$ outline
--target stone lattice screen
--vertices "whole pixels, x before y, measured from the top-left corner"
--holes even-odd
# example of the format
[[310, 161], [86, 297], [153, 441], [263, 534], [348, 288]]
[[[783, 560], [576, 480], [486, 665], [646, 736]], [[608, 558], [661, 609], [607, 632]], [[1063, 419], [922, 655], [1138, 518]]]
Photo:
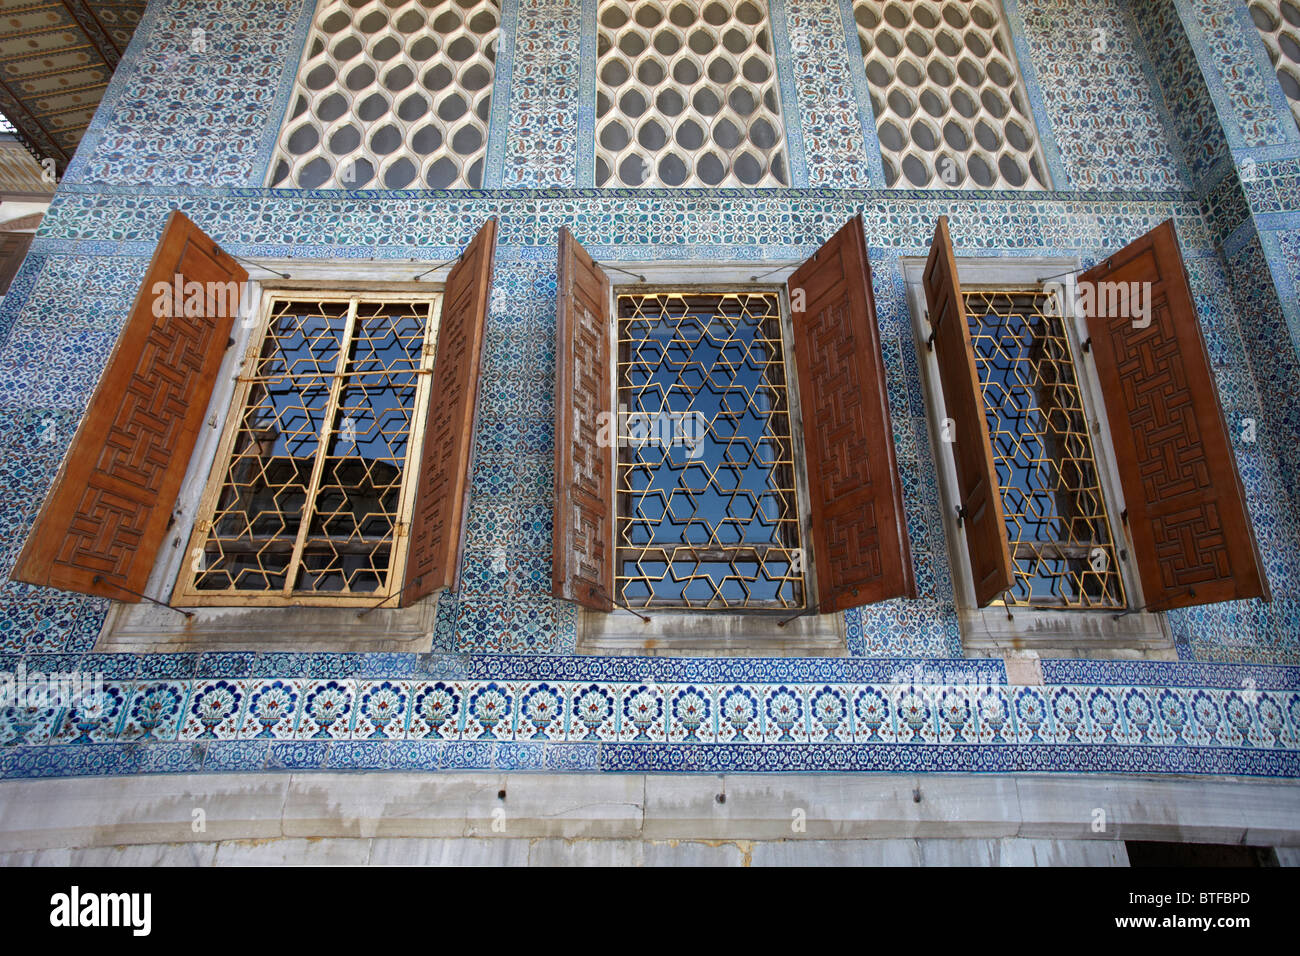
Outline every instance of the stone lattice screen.
[[905, 2], [898, 0], [855, 0], [853, 7], [888, 185], [908, 188], [1037, 189], [1049, 186], [1038, 138], [1001, 7], [995, 0], [956, 0]]
[[321, 0], [311, 31], [288, 115], [283, 124], [269, 180], [271, 186], [311, 188], [438, 188], [481, 187], [500, 17], [499, 0]]
[[1251, 15], [1267, 50], [1296, 122], [1300, 126], [1300, 3], [1295, 0], [1251, 0], [1249, 7]]
[[598, 81], [596, 111], [596, 186], [789, 186], [777, 76], [767, 11], [763, 0], [710, 0], [706, 3], [665, 0], [600, 0], [598, 8]]

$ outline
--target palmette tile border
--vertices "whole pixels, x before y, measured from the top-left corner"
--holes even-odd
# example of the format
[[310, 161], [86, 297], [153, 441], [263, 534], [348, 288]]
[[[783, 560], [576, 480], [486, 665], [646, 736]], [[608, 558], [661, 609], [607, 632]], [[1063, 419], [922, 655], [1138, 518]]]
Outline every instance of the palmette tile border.
[[[493, 412], [547, 417], [548, 374], [520, 368], [516, 344], [553, 363], [554, 231], [563, 222], [608, 259], [782, 259], [811, 250], [852, 213], [864, 210], [891, 375], [888, 388], [910, 480], [923, 485], [933, 470], [896, 255], [918, 253], [936, 214], [951, 213], [965, 254], [1096, 256], [1171, 214], [1176, 218], [1229, 413], [1260, 415], [1282, 459], [1236, 447], [1272, 575], [1291, 581], [1297, 483], [1285, 451], [1300, 428], [1293, 405], [1259, 398], [1295, 393], [1295, 356], [1274, 354], [1283, 326], [1237, 318], [1271, 314], [1269, 266], [1300, 283], [1300, 162], [1294, 125], [1275, 127], [1250, 92], [1269, 78], [1249, 62], [1253, 28], [1234, 0], [1154, 0], [1119, 28], [1169, 96], [1200, 84], [1200, 97], [1167, 119], [1158, 103], [1135, 103], [1145, 123], [1173, 120], [1197, 190], [1177, 189], [1177, 170], [1062, 140], [1060, 162], [1083, 190], [1011, 194], [825, 188], [881, 185], [880, 156], [847, 0], [776, 0], [790, 35], [825, 41], [829, 74], [794, 56], [778, 64], [792, 134], [803, 133], [809, 188], [761, 191], [528, 189], [427, 192], [266, 190], [261, 185], [315, 1], [154, 0], [146, 13], [28, 259], [0, 309], [0, 337], [14, 360], [0, 382], [9, 403], [0, 482], [17, 491], [0, 527], [24, 528], [38, 502], [30, 489], [58, 460], [36, 433], [54, 419], [62, 450], [134, 289], [122, 266], [144, 267], [165, 211], [180, 205], [239, 254], [450, 259], [487, 214], [501, 214], [505, 234], [487, 348]], [[506, 563], [520, 572], [500, 582], [483, 572], [483, 534], [466, 559], [476, 590], [439, 603], [435, 647], [451, 654], [90, 654], [106, 603], [11, 585], [9, 629], [0, 632], [0, 670], [102, 672], [112, 688], [99, 713], [51, 712], [0, 749], [0, 776], [311, 769], [470, 769], [705, 772], [894, 771], [1191, 773], [1297, 777], [1295, 698], [1300, 668], [1188, 662], [1188, 657], [1295, 660], [1300, 604], [1279, 587], [1272, 608], [1193, 609], [1172, 616], [1182, 663], [1044, 660], [1045, 688], [1008, 687], [1001, 661], [958, 660], [945, 555], [928, 498], [908, 516], [926, 600], [847, 616], [850, 652], [909, 658], [802, 659], [602, 658], [573, 656], [571, 610], [530, 592], [542, 553], [522, 539]], [[579, 85], [545, 88], [559, 43], [539, 51], [502, 50], [489, 141], [488, 183], [538, 187], [584, 184], [591, 95]], [[529, 519], [550, 474], [545, 431], [529, 426], [499, 443], [512, 469], [485, 467], [474, 475], [474, 515]], [[1017, 53], [1042, 93], [1034, 108], [1060, 138], [1089, 117], [1069, 67], [1086, 51], [1043, 43], [1017, 30]], [[591, 0], [505, 0], [518, 17], [515, 39], [564, 10], [563, 35], [579, 43], [575, 74], [593, 76], [591, 35], [567, 11], [595, 9]], [[208, 25], [211, 49], [236, 44], [249, 64], [230, 76], [184, 56], [183, 42], [194, 24]], [[831, 138], [817, 132], [826, 122], [860, 127], [865, 157]], [[1065, 0], [1014, 0], [1012, 15], [1052, 19]], [[461, 699], [454, 724], [430, 711], [438, 686]], [[232, 149], [176, 149], [177, 134], [232, 144]], [[925, 688], [900, 722], [893, 693], [914, 685]], [[872, 730], [871, 692], [896, 708]], [[58, 353], [64, 378], [37, 373], [42, 356]], [[974, 713], [962, 715], [962, 692], [981, 690]], [[1224, 36], [1185, 28], [1185, 22], [1223, 24]], [[750, 700], [757, 717], [739, 728], [732, 719]], [[987, 707], [1007, 705], [1001, 730]], [[510, 630], [495, 618], [516, 611]]]
[[1159, 687], [1120, 683], [1013, 686], [993, 682], [929, 683], [639, 681], [379, 678], [217, 677], [207, 679], [108, 681], [90, 704], [0, 709], [0, 777], [246, 769], [559, 769], [676, 772], [811, 770], [1130, 772], [1300, 777], [1300, 690], [1262, 690], [1248, 677], [1234, 686]]

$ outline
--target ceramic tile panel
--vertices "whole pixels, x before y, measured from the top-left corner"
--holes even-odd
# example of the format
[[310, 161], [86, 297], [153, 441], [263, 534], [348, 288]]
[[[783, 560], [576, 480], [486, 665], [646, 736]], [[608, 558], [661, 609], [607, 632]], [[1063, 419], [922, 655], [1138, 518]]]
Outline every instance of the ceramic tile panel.
[[[107, 601], [0, 581], [0, 674], [100, 674], [105, 692], [88, 701], [9, 701], [0, 712], [0, 776], [348, 769], [647, 771], [1121, 772], [1300, 776], [1300, 518], [1300, 367], [1294, 291], [1300, 285], [1299, 158], [1258, 97], [1270, 75], [1248, 19], [1211, 0], [1070, 5], [1053, 0], [1004, 0], [1056, 189], [1030, 193], [886, 190], [849, 0], [769, 0], [793, 189], [594, 189], [595, 0], [503, 0], [483, 189], [354, 191], [263, 188], [315, 4], [185, 2], [154, 0], [0, 312], [0, 564], [7, 576], [105, 363], [169, 211], [179, 207], [237, 256], [410, 262], [414, 273], [455, 256], [490, 214], [500, 219], [460, 590], [438, 596], [431, 653], [94, 653]], [[864, 217], [918, 596], [846, 612], [844, 656], [819, 658], [578, 655], [576, 607], [550, 597], [557, 231], [563, 224], [600, 260], [632, 271], [640, 261], [787, 263], [801, 261], [856, 213]], [[1175, 220], [1274, 600], [1186, 609], [1170, 615], [1178, 662], [1045, 660], [1042, 687], [1008, 687], [1002, 661], [964, 659], [920, 375], [899, 257], [924, 255], [938, 215], [949, 215], [959, 254], [1008, 258], [1073, 256], [1089, 266], [1171, 216]], [[1100, 27], [1115, 58], [1092, 54]]]

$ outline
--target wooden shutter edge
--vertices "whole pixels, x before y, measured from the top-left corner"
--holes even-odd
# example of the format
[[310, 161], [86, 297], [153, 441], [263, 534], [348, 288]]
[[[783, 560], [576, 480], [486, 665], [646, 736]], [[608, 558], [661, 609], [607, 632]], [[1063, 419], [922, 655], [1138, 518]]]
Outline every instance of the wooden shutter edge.
[[[968, 326], [963, 329], [965, 357], [970, 377], [979, 398], [979, 412], [976, 417], [979, 434], [979, 448], [990, 479], [990, 500], [1003, 558], [1003, 568], [1007, 573], [1005, 586], [981, 601], [976, 579], [972, 537], [965, 523], [961, 524], [977, 606], [987, 607], [996, 595], [1010, 589], [1014, 584], [1014, 562], [1011, 556], [1005, 516], [983, 401], [979, 377]], [[965, 306], [947, 215], [938, 218], [923, 272], [922, 284], [926, 299], [929, 323], [936, 342], [938, 331], [934, 305], [930, 298], [931, 274], [942, 265], [950, 276], [958, 321], [965, 324]], [[960, 465], [954, 454], [954, 469], [957, 474], [957, 492], [959, 499], [965, 500]], [[949, 403], [948, 387], [940, 365], [939, 384], [946, 411]]]
[[[152, 286], [158, 279], [154, 274], [164, 253], [165, 242], [174, 225], [179, 222], [209, 244], [213, 260], [228, 260], [232, 273], [241, 284], [248, 280], [247, 272], [209, 236], [178, 209], [173, 209], [165, 222], [142, 281], [126, 314], [127, 319], [105, 362], [73, 436], [64, 451], [62, 459], [9, 576], [10, 580], [63, 590], [70, 589], [52, 581], [56, 551], [47, 549], [43, 536], [52, 530], [43, 526], [51, 520], [47, 510], [64, 492], [69, 480], [68, 469], [73, 452], [101, 423], [91, 421], [92, 414], [113, 384], [108, 379], [110, 371], [126, 347], [134, 348], [137, 343], [125, 341], [131, 320], [153, 295]], [[171, 492], [160, 494], [146, 531], [159, 524], [164, 524], [163, 534], [158, 536], [160, 545], [184, 479], [182, 469]], [[102, 584], [76, 593], [86, 593], [127, 603], [139, 603], [139, 597], [108, 584]], [[202, 428], [201, 416], [196, 426], [181, 433], [181, 442], [172, 450], [174, 456], [190, 459]], [[218, 341], [223, 332], [228, 341], [235, 317], [232, 313], [224, 319], [224, 326], [218, 326]], [[205, 413], [212, 396], [210, 391], [203, 404]]]
[[474, 380], [469, 403], [465, 453], [462, 469], [462, 488], [454, 555], [450, 557], [448, 582], [445, 586], [453, 590], [458, 589], [463, 558], [472, 484], [473, 467], [476, 459], [478, 412], [482, 381], [486, 321], [490, 306], [491, 287], [494, 275], [496, 247], [499, 223], [497, 216], [491, 216], [480, 229], [491, 229], [484, 241], [486, 247], [484, 262], [478, 277], [480, 306], [475, 326], [477, 331], [474, 346], [477, 354], [471, 364]]
[[[553, 480], [556, 484], [555, 495], [558, 503], [561, 492], [559, 484], [565, 477], [564, 465], [570, 456], [566, 454], [564, 442], [569, 440], [572, 432], [572, 412], [569, 397], [572, 391], [575, 372], [570, 344], [574, 333], [575, 319], [570, 313], [573, 298], [565, 292], [571, 282], [572, 254], [566, 254], [567, 244], [583, 248], [566, 226], [561, 225], [558, 236], [555, 404], [555, 459]], [[559, 508], [555, 508], [552, 539], [552, 597], [608, 613], [614, 609], [613, 601], [615, 552], [615, 514], [610, 515], [610, 533], [606, 545], [609, 555], [601, 585], [605, 592], [603, 596], [589, 595], [580, 598], [570, 586], [573, 570], [571, 564], [573, 531], [571, 507], [565, 507], [562, 522]], [[613, 506], [616, 469], [615, 448], [612, 444], [604, 453], [609, 480], [607, 500]]]
[[883, 600], [901, 597], [916, 601], [918, 595], [906, 519], [906, 511], [903, 484], [898, 464], [888, 391], [887, 373], [880, 336], [863, 219], [860, 212], [854, 217], [857, 241], [861, 244], [862, 260], [866, 269], [864, 280], [867, 302], [867, 327], [871, 357], [877, 373], [877, 389], [884, 416], [885, 445], [887, 456], [887, 471], [902, 564], [902, 592], [879, 598]]
[[[402, 590], [398, 605], [404, 608], [436, 592], [458, 588], [464, 551], [473, 469], [477, 447], [476, 438], [482, 377], [486, 318], [490, 307], [490, 294], [494, 273], [498, 218], [492, 215], [477, 232], [448, 273], [448, 282], [444, 284], [443, 305], [447, 302], [446, 292], [452, 275], [465, 261], [465, 254], [474, 243], [481, 240], [486, 246], [483, 264], [476, 279], [478, 309], [472, 346], [476, 353], [469, 362], [473, 383], [467, 391], [468, 401], [460, 433], [465, 435], [464, 454], [461, 469], [461, 501], [454, 513], [456, 528], [446, 544], [441, 577], [430, 585], [424, 581], [425, 574], [411, 576], [415, 529], [421, 499], [426, 493], [423, 467], [417, 480], [416, 493], [412, 503]], [[433, 371], [433, 381], [437, 381], [438, 364], [444, 353], [439, 347]], [[422, 443], [421, 460], [430, 453], [427, 445]], [[435, 395], [431, 392], [429, 398], [431, 409]], [[426, 414], [426, 430], [430, 420]], [[424, 443], [430, 438], [426, 431]]]

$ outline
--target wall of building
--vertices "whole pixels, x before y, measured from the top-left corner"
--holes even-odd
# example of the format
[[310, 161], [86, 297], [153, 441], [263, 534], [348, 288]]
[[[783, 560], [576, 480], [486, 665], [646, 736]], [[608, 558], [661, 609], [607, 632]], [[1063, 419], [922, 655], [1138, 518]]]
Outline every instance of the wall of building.
[[[483, 191], [345, 193], [262, 188], [314, 4], [308, 0], [153, 0], [0, 313], [0, 482], [10, 490], [0, 511], [1, 571], [11, 566], [115, 340], [169, 210], [179, 207], [229, 251], [245, 257], [418, 260], [411, 273], [455, 256], [488, 215], [501, 217], [462, 588], [440, 598], [433, 655], [281, 654], [265, 653], [94, 655], [106, 602], [5, 581], [0, 590], [0, 669], [103, 671], [116, 695], [99, 720], [0, 712], [0, 776], [293, 767], [511, 767], [592, 770], [870, 769], [1035, 770], [1296, 774], [1300, 729], [1300, 523], [1297, 519], [1300, 367], [1294, 292], [1300, 281], [1300, 139], [1247, 16], [1228, 0], [1111, 0], [1083, 5], [1057, 0], [1003, 0], [1055, 191], [981, 195], [886, 189], [849, 0], [770, 0], [793, 188], [754, 193], [704, 190], [593, 190], [594, 0], [505, 0]], [[865, 219], [919, 597], [848, 612], [845, 660], [591, 658], [575, 656], [576, 612], [549, 597], [556, 235], [562, 223], [600, 260], [800, 260], [859, 211]], [[962, 653], [916, 356], [898, 257], [923, 255], [938, 215], [949, 215], [959, 255], [1078, 256], [1089, 265], [1168, 218], [1175, 219], [1274, 598], [1171, 613], [1179, 663], [1044, 661], [1041, 685], [1010, 683], [1001, 661], [959, 661]], [[704, 690], [715, 716], [703, 742], [687, 741], [673, 704], [687, 689]], [[1005, 716], [971, 707], [940, 715], [946, 687], [987, 681]], [[293, 690], [296, 710], [288, 722], [265, 728], [256, 718], [258, 692], [278, 681]], [[430, 729], [414, 711], [422, 694], [440, 683], [459, 707], [456, 725]], [[365, 713], [368, 692], [386, 682], [403, 696], [402, 726], [375, 726]], [[309, 699], [332, 682], [348, 703], [347, 720], [323, 728], [311, 720]], [[518, 710], [530, 693], [553, 693], [567, 705], [555, 726], [534, 727]], [[657, 700], [662, 722], [644, 734], [617, 715], [637, 693]], [[755, 722], [739, 731], [715, 718], [727, 695], [739, 692], [755, 702]], [[608, 701], [610, 720], [588, 729], [572, 718], [572, 701], [590, 691]], [[769, 702], [788, 692], [801, 702], [798, 726], [782, 729], [763, 715]], [[474, 714], [485, 692], [507, 699], [511, 720], [486, 726]], [[899, 717], [900, 696], [915, 682], [924, 717], [914, 724]], [[144, 700], [166, 699], [167, 720], [150, 728], [138, 716]], [[891, 714], [880, 728], [860, 719], [860, 707], [879, 696]], [[201, 707], [225, 708], [211, 727], [197, 719]], [[191, 52], [193, 30], [205, 30], [206, 51]], [[1108, 53], [1093, 50], [1101, 28]]]

